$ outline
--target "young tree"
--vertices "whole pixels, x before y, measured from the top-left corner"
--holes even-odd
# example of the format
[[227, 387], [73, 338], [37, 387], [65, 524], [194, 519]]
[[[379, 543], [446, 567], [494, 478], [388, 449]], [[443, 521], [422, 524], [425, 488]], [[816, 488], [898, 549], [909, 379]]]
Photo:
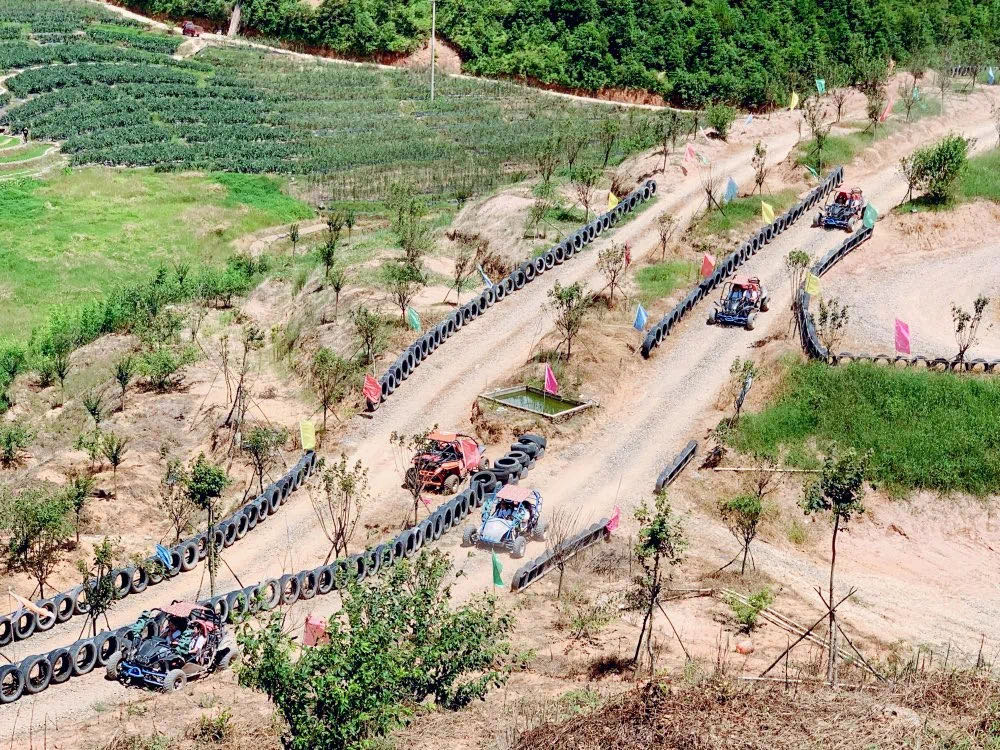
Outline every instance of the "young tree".
[[588, 296], [578, 281], [568, 286], [564, 286], [557, 280], [553, 286], [548, 290], [549, 306], [555, 317], [555, 325], [562, 337], [557, 347], [557, 352], [564, 342], [567, 346], [566, 355], [567, 362], [570, 358], [572, 351], [572, 341], [581, 330], [585, 314], [589, 305]]
[[[805, 488], [801, 506], [806, 515], [813, 513], [831, 514], [833, 523], [828, 598], [829, 607], [834, 607], [834, 580], [837, 537], [841, 524], [849, 522], [853, 515], [865, 512], [862, 503], [864, 492], [863, 483], [867, 469], [868, 457], [860, 455], [851, 448], [837, 455], [826, 456], [820, 479]], [[829, 617], [829, 653], [828, 678], [832, 684], [836, 684], [836, 610], [831, 610]]]
[[327, 215], [326, 223], [328, 232], [328, 237], [334, 239], [339, 240], [340, 233], [345, 221], [345, 217], [343, 213], [339, 211], [334, 211]]
[[766, 162], [767, 158], [767, 146], [759, 139], [754, 147], [754, 154], [751, 160], [751, 164], [754, 171], [754, 183], [755, 187], [753, 192], [759, 192], [763, 197], [763, 186], [767, 176], [769, 169]]
[[215, 582], [218, 565], [218, 550], [215, 543], [215, 517], [219, 510], [218, 503], [222, 493], [232, 481], [223, 468], [212, 463], [201, 453], [191, 466], [185, 477], [187, 494], [192, 504], [207, 513], [207, 558], [210, 581], [210, 598], [215, 596]]
[[645, 612], [632, 662], [637, 664], [644, 639], [649, 658], [651, 672], [653, 668], [652, 646], [651, 642], [656, 606], [663, 607], [659, 600], [665, 583], [672, 577], [672, 568], [682, 563], [687, 541], [679, 519], [674, 514], [666, 494], [661, 492], [657, 495], [652, 509], [643, 501], [635, 511], [635, 517], [640, 526], [634, 553], [644, 573], [636, 577], [633, 597]]
[[22, 453], [26, 451], [34, 437], [34, 433], [21, 421], [0, 423], [0, 466], [8, 468], [19, 464], [22, 458]]
[[259, 493], [263, 493], [263, 477], [277, 460], [278, 451], [288, 438], [288, 431], [281, 427], [271, 427], [258, 424], [253, 426], [249, 431], [244, 432], [241, 444], [241, 448], [259, 483]]
[[886, 94], [884, 89], [879, 89], [866, 93], [866, 114], [870, 127], [865, 129], [871, 129], [873, 142], [877, 137], [877, 128], [887, 104]]
[[585, 208], [585, 222], [589, 221], [589, 211], [594, 199], [594, 189], [600, 175], [600, 171], [591, 166], [584, 165], [576, 169], [573, 174], [573, 187], [580, 205]]
[[817, 95], [807, 97], [803, 105], [802, 115], [804, 120], [809, 128], [813, 143], [811, 154], [815, 155], [817, 164], [816, 171], [822, 174], [823, 166], [823, 154], [833, 123], [825, 123], [826, 106]]
[[754, 495], [744, 494], [720, 502], [720, 514], [732, 534], [742, 544], [742, 561], [740, 574], [744, 574], [748, 557], [753, 558], [750, 554], [750, 545], [757, 535], [759, 524], [763, 517], [763, 505], [760, 498]]
[[377, 359], [386, 346], [386, 325], [381, 315], [376, 311], [372, 311], [363, 305], [360, 305], [351, 312], [351, 319], [354, 330], [365, 364], [374, 367]]
[[[120, 399], [121, 411], [125, 411], [125, 397], [127, 389], [134, 377], [138, 369], [138, 364], [133, 356], [128, 355], [124, 355], [116, 361], [114, 371], [114, 377], [120, 389]], [[196, 334], [196, 328], [192, 328], [192, 340]], [[204, 309], [200, 307], [196, 309], [203, 310]]]
[[103, 394], [98, 391], [91, 391], [83, 395], [82, 400], [82, 404], [94, 422], [95, 430], [99, 428], [100, 423], [104, 417], [103, 404]]
[[348, 545], [353, 535], [363, 508], [371, 499], [368, 480], [368, 469], [363, 466], [359, 459], [352, 468], [348, 464], [346, 456], [342, 454], [339, 461], [325, 471], [322, 478], [324, 497], [310, 495], [319, 525], [331, 545], [324, 562], [325, 566], [333, 556], [348, 556]]
[[608, 309], [614, 308], [614, 293], [616, 288], [622, 291], [622, 284], [627, 269], [626, 260], [626, 249], [624, 244], [613, 244], [599, 252], [597, 265], [606, 282], [604, 289], [609, 290]]
[[953, 197], [961, 174], [967, 165], [968, 153], [975, 141], [952, 133], [934, 145], [915, 151], [913, 157], [914, 163], [913, 168], [915, 181], [918, 187], [924, 190], [926, 199], [932, 203], [941, 204], [949, 202]]
[[334, 267], [328, 277], [331, 287], [334, 291], [335, 295], [335, 321], [337, 321], [339, 314], [339, 298], [345, 286], [347, 279], [345, 269], [339, 265]]
[[734, 415], [730, 421], [730, 425], [734, 425], [738, 422], [744, 399], [753, 381], [759, 374], [759, 369], [751, 359], [742, 359], [737, 357], [731, 365], [729, 372], [730, 376], [728, 383], [727, 391], [734, 408]]
[[918, 100], [917, 98], [918, 92], [916, 79], [911, 77], [909, 85], [904, 81], [900, 81], [897, 87], [897, 94], [905, 112], [905, 120], [910, 123], [912, 111]]
[[445, 302], [453, 288], [456, 292], [457, 303], [460, 304], [461, 291], [470, 277], [475, 271], [485, 245], [463, 240], [455, 258], [452, 276], [452, 283], [444, 299]]
[[113, 470], [114, 493], [117, 498], [117, 469], [123, 463], [129, 441], [128, 439], [113, 432], [109, 432], [103, 435], [102, 448], [102, 453], [111, 465]]
[[831, 352], [839, 346], [846, 331], [846, 327], [849, 322], [849, 307], [845, 304], [841, 304], [838, 298], [834, 297], [827, 301], [820, 296], [819, 303], [819, 314], [818, 319], [810, 312], [810, 318], [817, 330], [818, 335], [825, 348]]
[[401, 211], [397, 212], [397, 220], [395, 226], [399, 247], [403, 250], [405, 263], [419, 270], [421, 258], [433, 245], [433, 239], [430, 226], [424, 218], [427, 208], [423, 201], [412, 193], [405, 201]]
[[341, 592], [341, 609], [328, 622], [329, 643], [303, 649], [291, 634], [284, 632], [282, 615], [272, 615], [263, 629], [244, 628], [239, 635], [244, 661], [239, 673], [240, 684], [266, 693], [288, 724], [287, 750], [338, 750], [374, 745], [404, 722], [414, 708], [432, 697], [438, 709], [457, 709], [485, 696], [491, 687], [503, 685], [512, 668], [512, 616], [500, 610], [494, 597], [474, 597], [452, 610], [450, 583], [445, 582], [451, 564], [439, 551], [422, 553], [416, 560], [401, 560], [381, 577], [359, 584], [350, 580]]
[[42, 488], [24, 489], [16, 495], [4, 493], [0, 497], [0, 526], [6, 538], [4, 560], [8, 572], [23, 572], [35, 579], [40, 598], [45, 598], [45, 586], [49, 578], [61, 562], [63, 547], [70, 538], [73, 530], [69, 514], [70, 508], [62, 491], [54, 493]]
[[347, 227], [348, 231], [349, 239], [350, 240], [352, 233], [354, 227], [356, 223], [356, 213], [355, 209], [351, 208], [346, 211], [345, 216], [345, 223]]
[[318, 396], [323, 409], [323, 429], [325, 433], [327, 425], [327, 415], [346, 395], [348, 382], [352, 369], [350, 365], [343, 357], [326, 347], [320, 347], [313, 356], [310, 372], [312, 385]]
[[401, 321], [405, 326], [407, 309], [421, 288], [426, 283], [423, 275], [419, 268], [409, 263], [403, 263], [396, 261], [390, 261], [383, 266], [382, 273], [383, 281], [390, 292], [401, 313]]
[[660, 112], [656, 125], [660, 143], [662, 148], [663, 158], [662, 172], [666, 171], [668, 157], [671, 150], [676, 149], [676, 143], [684, 128], [683, 117], [678, 111], [671, 109], [665, 109]]
[[327, 238], [325, 243], [319, 247], [319, 258], [324, 267], [324, 278], [329, 279], [330, 272], [336, 263], [337, 257], [337, 247], [338, 235], [330, 234]]
[[548, 185], [554, 172], [558, 167], [560, 161], [561, 143], [561, 137], [558, 133], [554, 133], [542, 141], [535, 151], [535, 162], [539, 177], [544, 185]]
[[75, 516], [75, 542], [79, 547], [82, 513], [95, 488], [95, 480], [88, 475], [74, 473], [70, 476], [69, 481], [65, 489], [65, 497]]
[[571, 174], [574, 172], [574, 165], [579, 156], [590, 141], [590, 133], [581, 127], [573, 120], [569, 120], [567, 129], [563, 134], [562, 141], [567, 165]]
[[955, 331], [955, 339], [958, 346], [958, 352], [955, 358], [955, 363], [963, 364], [968, 349], [978, 343], [978, 329], [981, 323], [984, 311], [989, 301], [986, 296], [980, 295], [974, 301], [971, 313], [953, 303], [951, 308], [953, 323]]
[[711, 213], [713, 205], [725, 216], [725, 209], [719, 201], [717, 195], [721, 178], [715, 173], [713, 165], [700, 171], [700, 179], [706, 198], [706, 214]]
[[549, 201], [539, 198], [532, 205], [529, 210], [529, 218], [528, 225], [531, 229], [531, 238], [545, 237], [545, 233], [539, 234], [539, 226], [552, 206]]
[[663, 213], [657, 219], [657, 228], [661, 249], [661, 261], [665, 260], [665, 256], [668, 244], [677, 226], [677, 221], [667, 213]]
[[915, 154], [908, 154], [900, 159], [899, 168], [902, 175], [907, 183], [907, 195], [904, 202], [909, 202], [913, 200], [913, 192], [918, 183], [919, 179], [918, 169], [919, 165]]
[[431, 442], [428, 437], [431, 433], [437, 429], [436, 425], [430, 429], [416, 434], [406, 434], [395, 431], [390, 434], [390, 445], [393, 450], [396, 465], [403, 475], [403, 486], [411, 493], [413, 512], [413, 525], [416, 525], [422, 494], [426, 486], [426, 482], [422, 475], [422, 470], [427, 464], [427, 456], [431, 447]]
[[808, 269], [810, 259], [808, 254], [801, 250], [796, 250], [789, 253], [784, 262], [784, 268], [790, 284], [791, 298], [792, 323], [793, 329], [798, 327], [798, 313], [800, 309], [800, 296]]
[[196, 510], [186, 490], [187, 480], [186, 472], [180, 460], [171, 457], [168, 462], [159, 486], [159, 495], [157, 506], [170, 521], [174, 534], [174, 543], [179, 542], [182, 535], [187, 529]]
[[561, 599], [561, 594], [565, 567], [575, 551], [569, 547], [568, 541], [581, 530], [581, 513], [579, 509], [571, 506], [562, 506], [552, 512], [545, 528], [545, 538], [547, 550], [551, 555], [551, 559], [559, 571], [557, 590], [557, 599]]
[[729, 130], [736, 116], [736, 110], [724, 104], [713, 104], [706, 111], [706, 120], [708, 125], [713, 128], [720, 139], [726, 141], [728, 137]]
[[51, 358], [52, 370], [59, 381], [62, 392], [65, 394], [65, 382], [70, 369], [70, 353], [68, 349], [64, 351], [62, 350], [53, 353]]
[[0, 413], [13, 405], [13, 398], [10, 391], [18, 374], [24, 369], [27, 359], [27, 351], [24, 346], [15, 341], [5, 340], [0, 343]]
[[87, 619], [91, 626], [92, 636], [97, 636], [98, 621], [103, 617], [109, 630], [110, 626], [107, 615], [119, 598], [115, 580], [112, 574], [115, 559], [121, 556], [121, 549], [106, 536], [95, 548], [93, 560], [89, 564], [82, 559], [77, 561], [77, 568], [82, 577], [82, 586], [86, 594], [86, 601], [88, 606]]
[[602, 169], [607, 168], [611, 153], [616, 142], [621, 132], [621, 123], [615, 113], [610, 113], [602, 120], [598, 136], [599, 142], [603, 152], [603, 160]]
[[297, 244], [300, 238], [300, 225], [297, 223], [293, 223], [290, 227], [289, 236], [292, 246], [292, 255], [295, 255]]
[[846, 101], [850, 94], [850, 79], [849, 70], [844, 65], [837, 65], [833, 69], [827, 79], [827, 83], [836, 113], [836, 124], [841, 121]]
[[943, 114], [946, 107], [946, 95], [952, 90], [952, 83], [954, 76], [955, 61], [951, 49], [945, 46], [940, 51], [934, 65], [935, 77], [936, 85], [938, 89]]

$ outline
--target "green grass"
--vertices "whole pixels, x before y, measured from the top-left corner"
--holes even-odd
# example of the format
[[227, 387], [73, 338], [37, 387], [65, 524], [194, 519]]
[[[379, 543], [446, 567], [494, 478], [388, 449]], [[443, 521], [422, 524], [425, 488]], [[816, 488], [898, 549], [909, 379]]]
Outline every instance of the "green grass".
[[768, 203], [773, 207], [776, 217], [785, 211], [798, 197], [793, 190], [785, 190], [778, 193], [737, 198], [724, 206], [725, 214], [715, 208], [709, 213], [700, 217], [692, 228], [692, 232], [701, 236], [713, 234], [723, 235], [735, 230], [742, 230], [750, 225], [763, 225], [761, 210], [762, 200]]
[[[937, 116], [942, 113], [942, 108], [940, 99], [927, 96], [922, 92], [921, 94], [922, 98], [916, 102], [911, 111], [909, 122], [914, 122], [923, 118]], [[905, 116], [905, 109], [901, 98], [897, 98], [892, 111], [895, 115], [899, 116], [902, 121], [906, 123]]]
[[5, 164], [18, 162], [38, 157], [44, 154], [53, 145], [44, 143], [34, 143], [18, 149], [6, 149], [0, 152], [0, 164]]
[[834, 442], [872, 453], [871, 480], [895, 493], [916, 489], [968, 492], [979, 496], [1000, 491], [1000, 434], [995, 427], [1000, 419], [1000, 380], [932, 372], [900, 371], [881, 366], [856, 364], [838, 368], [817, 363], [792, 365], [786, 374], [777, 400], [762, 412], [743, 417], [731, 441], [743, 453], [785, 454], [788, 463], [814, 462], [816, 454]]
[[636, 273], [636, 281], [639, 287], [641, 300], [645, 305], [654, 301], [668, 296], [678, 287], [692, 282], [697, 276], [698, 264], [689, 260], [669, 260], [663, 262], [643, 267]]
[[267, 178], [226, 175], [167, 174], [150, 171], [90, 168], [54, 173], [44, 180], [24, 179], [0, 183], [0, 336], [26, 337], [57, 303], [72, 305], [100, 296], [118, 283], [138, 278], [157, 266], [180, 261], [208, 263], [225, 259], [234, 252], [230, 242], [247, 233], [312, 215], [309, 207], [282, 194], [277, 181]]
[[978, 199], [984, 199], [1000, 203], [1000, 147], [985, 153], [969, 158], [967, 165], [960, 175], [954, 200], [944, 203], [932, 203], [923, 196], [919, 196], [895, 208], [893, 212], [906, 213], [929, 211], [946, 211], [955, 207], [958, 203]]

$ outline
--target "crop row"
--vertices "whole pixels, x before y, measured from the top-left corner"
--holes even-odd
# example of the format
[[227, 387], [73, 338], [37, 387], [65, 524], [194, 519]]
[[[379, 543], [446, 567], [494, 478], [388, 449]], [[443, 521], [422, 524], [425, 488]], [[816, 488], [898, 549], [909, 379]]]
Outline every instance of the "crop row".
[[165, 65], [207, 72], [212, 69], [203, 63], [186, 60], [177, 60], [169, 56], [150, 51], [79, 41], [41, 45], [30, 41], [19, 40], [0, 42], [0, 70], [9, 70], [58, 63], [133, 63], [147, 65]]
[[32, 0], [28, 2], [21, 0], [0, 0], [0, 27], [20, 27], [32, 33], [58, 33], [69, 34], [99, 21], [112, 22], [120, 26], [138, 26], [136, 22], [124, 19], [113, 13], [93, 4], [80, 2], [67, 2], [63, 0]]

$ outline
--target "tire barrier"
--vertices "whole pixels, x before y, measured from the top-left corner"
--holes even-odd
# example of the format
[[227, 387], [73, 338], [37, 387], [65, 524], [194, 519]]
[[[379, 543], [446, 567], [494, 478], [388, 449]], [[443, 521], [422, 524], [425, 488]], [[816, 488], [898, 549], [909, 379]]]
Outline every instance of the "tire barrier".
[[610, 519], [604, 518], [570, 538], [557, 550], [549, 550], [540, 556], [520, 567], [514, 574], [511, 584], [511, 592], [518, 592], [537, 580], [555, 567], [555, 560], [557, 556], [567, 555], [564, 559], [569, 559], [581, 551], [609, 537], [606, 527]]
[[[199, 603], [215, 610], [227, 623], [247, 613], [270, 610], [279, 605], [289, 605], [337, 590], [348, 576], [360, 581], [392, 566], [400, 557], [409, 557], [450, 529], [458, 527], [460, 520], [482, 505], [486, 494], [499, 489], [502, 484], [491, 471], [481, 471], [471, 475], [468, 487], [442, 504], [417, 525], [404, 531], [395, 538], [373, 546], [364, 552], [321, 566], [225, 593]], [[69, 646], [43, 654], [29, 656], [17, 663], [0, 666], [0, 705], [12, 702], [101, 667], [132, 638], [139, 622], [99, 633], [96, 637], [79, 640]], [[526, 445], [537, 447], [535, 461], [544, 453], [547, 439], [535, 433], [519, 436], [512, 447], [522, 448]], [[5, 632], [11, 632], [15, 615], [0, 616], [0, 646]], [[315, 466], [315, 457], [310, 452], [302, 460], [309, 459], [309, 474]], [[513, 453], [526, 454], [521, 449], [507, 454], [506, 459]], [[34, 614], [28, 612], [34, 624]], [[447, 518], [453, 519], [449, 527]]]
[[[803, 290], [800, 294], [797, 312], [801, 344], [804, 351], [810, 359], [822, 360], [831, 365], [846, 364], [853, 362], [869, 362], [895, 367], [914, 367], [928, 370], [985, 373], [1000, 373], [1000, 359], [975, 358], [965, 361], [960, 361], [938, 356], [915, 354], [910, 355], [853, 353], [844, 351], [837, 353], [828, 351], [819, 338], [809, 309], [812, 296]], [[816, 277], [823, 275], [861, 244], [871, 238], [874, 229], [865, 227], [857, 231], [815, 263], [810, 270]]]
[[641, 347], [642, 356], [648, 360], [653, 350], [669, 335], [672, 328], [695, 306], [696, 302], [709, 294], [765, 245], [791, 226], [819, 201], [842, 183], [844, 178], [844, 168], [840, 166], [834, 169], [800, 201], [791, 207], [771, 224], [758, 230], [734, 252], [718, 261], [716, 271], [709, 277], [703, 280], [678, 304], [648, 331]]
[[[317, 459], [314, 451], [309, 451], [279, 480], [265, 488], [265, 492], [216, 524], [216, 544], [218, 548], [229, 547], [253, 528], [278, 510], [293, 490], [298, 488], [316, 469]], [[113, 569], [109, 575], [119, 599], [138, 593], [180, 573], [192, 570], [207, 556], [207, 540], [204, 534], [198, 534], [180, 542], [170, 549], [172, 564], [167, 570], [156, 556], [147, 557], [144, 565]], [[63, 623], [75, 616], [85, 615], [89, 610], [86, 600], [86, 590], [80, 585], [70, 590], [35, 602], [36, 606], [54, 613], [54, 618], [44, 619], [23, 608], [0, 618], [0, 647], [29, 638], [35, 633], [47, 631], [57, 623]]]
[[696, 454], [697, 444], [697, 440], [691, 440], [666, 468], [661, 472], [656, 481], [655, 487], [655, 491], [659, 492], [672, 483]]
[[[493, 286], [495, 301], [499, 302], [547, 271], [571, 258], [606, 230], [621, 221], [625, 215], [633, 211], [643, 202], [651, 199], [656, 192], [656, 182], [650, 178], [622, 199], [615, 208], [596, 217], [593, 222], [572, 233], [565, 239], [537, 258], [521, 264], [505, 278], [498, 281]], [[367, 411], [375, 411], [420, 364], [422, 359], [413, 358], [414, 347], [424, 348], [426, 342], [433, 337], [438, 341], [434, 346], [427, 347], [423, 359], [461, 327], [485, 312], [492, 305], [486, 296], [490, 289], [460, 307], [446, 319], [447, 323], [439, 326], [419, 338], [390, 365], [379, 380], [380, 394], [377, 401], [366, 399]]]

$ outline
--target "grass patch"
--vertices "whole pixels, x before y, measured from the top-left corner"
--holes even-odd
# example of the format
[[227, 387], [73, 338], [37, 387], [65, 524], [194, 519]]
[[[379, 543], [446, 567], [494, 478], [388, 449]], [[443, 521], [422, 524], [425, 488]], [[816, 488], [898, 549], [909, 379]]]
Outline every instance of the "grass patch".
[[[939, 116], [942, 112], [942, 108], [940, 100], [936, 98], [927, 97], [921, 94], [922, 98], [916, 102], [911, 111], [909, 123], [917, 121], [925, 117]], [[897, 98], [892, 110], [894, 114], [899, 116], [905, 124], [905, 108], [901, 98]]]
[[689, 260], [670, 260], [643, 267], [636, 274], [636, 281], [639, 287], [641, 300], [645, 305], [654, 301], [668, 296], [677, 288], [683, 284], [692, 282], [697, 278], [698, 264]]
[[306, 205], [281, 194], [274, 179], [264, 178], [268, 184], [236, 180], [224, 185], [216, 176], [156, 173], [152, 171], [89, 168], [55, 173], [44, 180], [24, 179], [0, 183], [0, 335], [24, 338], [58, 304], [72, 305], [97, 298], [117, 284], [139, 278], [158, 266], [181, 261], [205, 263], [221, 262], [233, 252], [231, 241], [250, 232], [312, 214]]
[[778, 193], [737, 198], [725, 205], [725, 214], [716, 209], [705, 215], [701, 216], [692, 228], [693, 233], [703, 236], [712, 234], [723, 235], [731, 231], [742, 229], [748, 225], [762, 225], [761, 202], [764, 201], [773, 206], [776, 217], [784, 212], [797, 198], [795, 191], [785, 190]]
[[4, 149], [0, 156], [0, 164], [5, 164], [18, 162], [38, 157], [44, 154], [53, 145], [45, 143], [35, 143], [20, 148], [12, 149]]
[[968, 199], [983, 198], [994, 201], [1000, 201], [1000, 149], [994, 149], [983, 154], [970, 158], [967, 166], [960, 176], [959, 189], [961, 197]]
[[834, 367], [816, 363], [793, 365], [786, 373], [781, 393], [773, 405], [759, 413], [744, 416], [731, 441], [743, 453], [787, 453], [786, 460], [795, 464], [814, 460], [817, 451], [808, 446], [828, 447], [833, 442], [872, 452], [871, 481], [895, 492], [914, 489], [968, 492], [979, 496], [1000, 491], [1000, 433], [994, 428], [1000, 418], [1000, 382], [992, 379], [956, 376], [952, 374], [906, 371], [862, 364]]

